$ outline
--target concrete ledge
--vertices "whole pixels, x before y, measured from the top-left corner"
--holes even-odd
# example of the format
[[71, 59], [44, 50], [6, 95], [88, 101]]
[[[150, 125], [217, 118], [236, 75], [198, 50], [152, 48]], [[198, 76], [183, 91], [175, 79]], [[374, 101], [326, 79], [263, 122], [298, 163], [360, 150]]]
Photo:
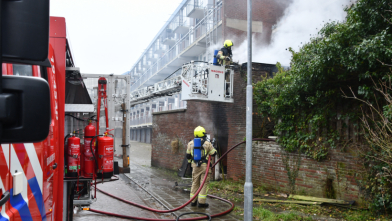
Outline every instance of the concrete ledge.
[[151, 113], [154, 115], [167, 114], [171, 113], [184, 112], [187, 110], [185, 109], [174, 109], [176, 110], [171, 110], [156, 112]]

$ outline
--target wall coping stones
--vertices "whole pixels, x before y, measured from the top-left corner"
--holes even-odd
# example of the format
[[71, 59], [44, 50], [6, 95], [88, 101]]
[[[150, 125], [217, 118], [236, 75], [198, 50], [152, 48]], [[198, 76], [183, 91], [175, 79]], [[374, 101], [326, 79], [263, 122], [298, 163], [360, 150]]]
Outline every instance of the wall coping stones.
[[171, 110], [156, 112], [151, 113], [154, 115], [168, 114], [173, 113], [184, 112], [187, 110], [185, 109], [174, 109], [176, 110]]

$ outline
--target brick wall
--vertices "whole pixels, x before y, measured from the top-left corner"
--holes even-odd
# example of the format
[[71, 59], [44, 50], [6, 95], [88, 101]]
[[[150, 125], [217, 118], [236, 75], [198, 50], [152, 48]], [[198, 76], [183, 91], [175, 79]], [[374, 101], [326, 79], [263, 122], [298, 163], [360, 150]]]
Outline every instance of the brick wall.
[[[198, 125], [203, 126], [209, 134], [213, 130], [213, 126], [211, 112], [211, 103], [190, 101], [187, 103], [187, 107], [186, 111], [168, 113], [166, 114], [153, 115], [152, 142], [152, 166], [161, 167], [174, 170], [178, 170], [181, 166], [186, 150], [187, 143], [193, 138], [193, 131]], [[180, 143], [178, 151], [172, 151], [171, 142], [177, 139], [181, 142]]]
[[[327, 197], [327, 180], [331, 179], [336, 199], [353, 200], [357, 201], [360, 200], [360, 195], [359, 188], [353, 175], [361, 168], [353, 156], [356, 153], [342, 152], [336, 149], [330, 151], [330, 154], [327, 160], [321, 162], [302, 156], [299, 159], [297, 154], [288, 154], [282, 151], [281, 147], [276, 142], [253, 142], [253, 156], [252, 163], [253, 170], [252, 179], [255, 185], [261, 185], [275, 189], [279, 189], [286, 192], [290, 192], [289, 181], [285, 164], [282, 159], [288, 157], [288, 164], [292, 172], [295, 167], [296, 163], [300, 162], [299, 172], [295, 184], [295, 189], [298, 194], [304, 194], [319, 197]], [[245, 165], [245, 145], [243, 145], [230, 155], [230, 160], [238, 161], [240, 165]], [[229, 167], [229, 176], [235, 180], [244, 179], [244, 167]]]

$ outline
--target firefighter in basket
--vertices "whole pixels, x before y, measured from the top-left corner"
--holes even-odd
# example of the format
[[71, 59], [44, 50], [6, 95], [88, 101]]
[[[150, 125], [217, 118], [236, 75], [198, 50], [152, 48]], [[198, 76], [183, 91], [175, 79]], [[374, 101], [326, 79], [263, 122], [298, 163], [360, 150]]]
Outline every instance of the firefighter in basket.
[[[187, 148], [187, 158], [193, 169], [192, 172], [192, 185], [191, 189], [190, 198], [192, 198], [199, 188], [202, 182], [206, 172], [208, 159], [208, 155], [215, 156], [218, 152], [208, 140], [207, 142], [205, 130], [202, 126], [195, 127], [194, 133], [195, 139], [189, 142]], [[207, 189], [209, 181], [212, 171], [211, 167], [204, 185], [196, 198], [192, 201], [191, 206], [196, 206], [199, 201], [198, 207], [202, 208], [206, 208], [210, 205], [206, 203], [207, 193]]]
[[[223, 66], [227, 66], [231, 64], [232, 58], [232, 51], [231, 47], [233, 46], [233, 42], [230, 40], [225, 40], [224, 45], [224, 47], [219, 50], [216, 56], [219, 64]], [[230, 71], [226, 70], [225, 73], [225, 78], [226, 82], [230, 82]], [[226, 95], [229, 95], [229, 87], [230, 86], [226, 85]]]
[[230, 40], [225, 40], [224, 45], [223, 49], [222, 47], [221, 49], [216, 56], [219, 64], [225, 66], [230, 64], [232, 60], [232, 51], [231, 47], [233, 46], [233, 42]]

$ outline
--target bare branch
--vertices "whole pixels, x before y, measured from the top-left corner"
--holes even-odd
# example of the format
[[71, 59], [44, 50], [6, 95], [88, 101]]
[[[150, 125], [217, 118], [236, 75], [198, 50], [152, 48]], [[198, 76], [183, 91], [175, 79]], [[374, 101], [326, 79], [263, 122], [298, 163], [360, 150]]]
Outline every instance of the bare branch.
[[[391, 64], [387, 64], [383, 62], [378, 59], [375, 60], [379, 61], [382, 65], [387, 66], [388, 66], [392, 67], [392, 65]], [[392, 23], [391, 22], [391, 24], [392, 24]]]
[[[364, 100], [357, 97], [351, 87], [349, 87], [352, 94], [351, 96], [347, 96], [342, 89], [343, 97], [357, 100], [366, 105], [365, 107], [361, 106], [362, 116], [360, 119], [362, 129], [364, 133], [364, 138], [368, 145], [358, 149], [359, 154], [368, 158], [375, 162], [382, 162], [392, 167], [392, 123], [384, 113], [382, 106], [386, 106], [384, 104], [380, 104], [379, 101], [380, 96], [373, 93], [375, 104], [374, 106], [369, 100]], [[392, 96], [390, 92], [392, 91], [391, 76], [389, 79], [384, 81], [380, 80], [376, 82], [372, 79], [374, 86], [374, 90], [378, 92], [383, 97], [386, 104], [392, 106]], [[392, 172], [384, 169], [384, 172], [380, 173], [379, 176], [392, 177]], [[390, 182], [392, 183], [392, 179], [385, 178]], [[369, 151], [373, 153], [369, 155]]]
[[[392, 24], [392, 21], [388, 19], [381, 14], [382, 17], [386, 20], [387, 20], [388, 23]], [[385, 10], [391, 12], [392, 12], [391, 10]]]

